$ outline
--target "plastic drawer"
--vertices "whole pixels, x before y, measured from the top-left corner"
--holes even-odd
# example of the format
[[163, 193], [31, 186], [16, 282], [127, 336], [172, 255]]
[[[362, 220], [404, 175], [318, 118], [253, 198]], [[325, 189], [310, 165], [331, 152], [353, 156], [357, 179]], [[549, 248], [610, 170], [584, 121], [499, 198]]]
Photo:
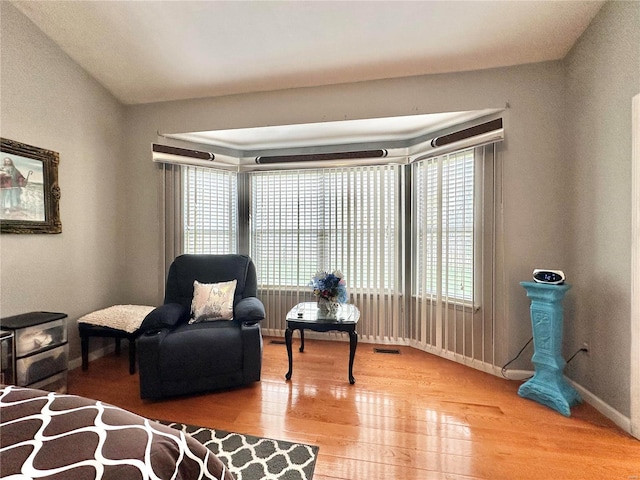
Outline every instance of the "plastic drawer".
[[14, 384], [14, 368], [13, 345], [13, 332], [0, 330], [0, 384]]
[[48, 391], [59, 393], [67, 393], [67, 375], [68, 371], [66, 370], [59, 373], [40, 381], [28, 386], [31, 388]]
[[68, 344], [26, 357], [17, 359], [16, 364], [16, 375], [17, 385], [24, 386], [37, 382], [56, 373], [66, 370], [68, 365]]
[[54, 345], [61, 345], [67, 342], [67, 337], [66, 320], [60, 319], [24, 328], [20, 328], [15, 330], [14, 346], [15, 344], [16, 357], [22, 357], [50, 347]]

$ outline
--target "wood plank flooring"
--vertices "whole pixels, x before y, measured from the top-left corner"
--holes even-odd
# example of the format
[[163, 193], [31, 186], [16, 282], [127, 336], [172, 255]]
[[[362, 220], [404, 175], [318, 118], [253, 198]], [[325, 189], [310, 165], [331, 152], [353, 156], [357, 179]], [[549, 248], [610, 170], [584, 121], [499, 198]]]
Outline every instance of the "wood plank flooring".
[[467, 479], [551, 479], [555, 480], [588, 479], [640, 479], [640, 442], [621, 430], [586, 403], [573, 408], [571, 417], [567, 418], [546, 407], [517, 396], [517, 389], [521, 383], [492, 376], [408, 347], [399, 347], [400, 355], [374, 353], [372, 344], [359, 343], [354, 366], [355, 386], [348, 383], [348, 343], [307, 339], [304, 354], [297, 351], [298, 339], [294, 337], [293, 378], [286, 383], [287, 357], [285, 346], [265, 338], [262, 381], [246, 388], [155, 402], [140, 400], [137, 375], [128, 375], [128, 354], [112, 354], [91, 362], [87, 373], [77, 369], [69, 373], [68, 392], [105, 401], [149, 417], [316, 445], [320, 447], [314, 480]]

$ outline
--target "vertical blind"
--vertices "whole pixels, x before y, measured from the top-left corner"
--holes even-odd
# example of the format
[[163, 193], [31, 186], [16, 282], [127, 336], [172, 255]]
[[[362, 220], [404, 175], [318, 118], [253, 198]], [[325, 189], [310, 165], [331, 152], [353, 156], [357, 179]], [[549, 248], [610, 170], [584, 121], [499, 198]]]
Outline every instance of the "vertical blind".
[[428, 350], [466, 363], [491, 366], [494, 360], [493, 275], [494, 211], [492, 198], [494, 189], [494, 147], [489, 145], [430, 158], [412, 164], [412, 293], [411, 298], [412, 338]]
[[[257, 267], [259, 296], [264, 301], [268, 317], [262, 323], [267, 335], [282, 334], [286, 312], [298, 302], [313, 300], [309, 280], [318, 271], [339, 269], [345, 274], [350, 300], [361, 310], [360, 337], [370, 341], [396, 343], [409, 342], [419, 348], [486, 370], [495, 359], [495, 257], [497, 156], [494, 144], [423, 159], [408, 166], [392, 165], [239, 173], [194, 166], [166, 166], [163, 175], [165, 242], [167, 265], [179, 253], [238, 253], [239, 232], [248, 232], [249, 241], [242, 241]], [[241, 219], [249, 225], [239, 225], [239, 210], [250, 212]]]
[[384, 336], [386, 331], [395, 329], [388, 326], [400, 317], [400, 287], [401, 263], [398, 239], [402, 220], [400, 210], [401, 188], [401, 166], [373, 166], [368, 167], [266, 172], [252, 173], [250, 177], [251, 191], [250, 213], [251, 221], [251, 256], [257, 266], [260, 292], [268, 299], [266, 310], [282, 316], [283, 305], [310, 294], [309, 281], [317, 271], [339, 269], [345, 274], [350, 300], [358, 305], [364, 315], [371, 310], [370, 321], [358, 333], [375, 337]]

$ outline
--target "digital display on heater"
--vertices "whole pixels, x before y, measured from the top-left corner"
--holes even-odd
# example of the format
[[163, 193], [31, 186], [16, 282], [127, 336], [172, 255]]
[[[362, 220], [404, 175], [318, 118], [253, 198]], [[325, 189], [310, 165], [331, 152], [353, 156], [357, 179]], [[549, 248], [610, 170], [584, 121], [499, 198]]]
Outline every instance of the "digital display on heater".
[[565, 278], [563, 273], [559, 271], [547, 270], [534, 270], [533, 277], [535, 281], [540, 283], [559, 284], [563, 283]]

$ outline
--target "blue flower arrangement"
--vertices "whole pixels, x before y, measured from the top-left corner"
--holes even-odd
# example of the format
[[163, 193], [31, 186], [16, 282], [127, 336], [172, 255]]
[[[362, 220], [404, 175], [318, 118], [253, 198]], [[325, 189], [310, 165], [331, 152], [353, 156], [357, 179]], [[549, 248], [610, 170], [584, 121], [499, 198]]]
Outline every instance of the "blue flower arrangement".
[[325, 299], [331, 302], [346, 303], [348, 298], [344, 276], [340, 270], [335, 270], [331, 273], [324, 271], [317, 272], [311, 280], [310, 285], [313, 289], [313, 292], [316, 297]]

